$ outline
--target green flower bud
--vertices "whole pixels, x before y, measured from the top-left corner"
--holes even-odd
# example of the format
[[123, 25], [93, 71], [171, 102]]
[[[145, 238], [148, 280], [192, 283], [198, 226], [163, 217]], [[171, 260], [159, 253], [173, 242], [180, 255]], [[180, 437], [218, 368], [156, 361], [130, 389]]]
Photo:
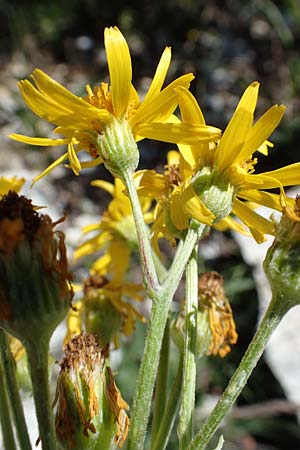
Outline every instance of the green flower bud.
[[119, 176], [122, 180], [125, 172], [132, 173], [136, 170], [139, 160], [139, 151], [130, 127], [126, 120], [118, 120], [113, 117], [110, 123], [104, 130], [103, 134], [99, 135], [97, 139], [97, 145], [101, 156], [107, 169], [114, 175]]
[[192, 181], [192, 185], [196, 194], [204, 204], [216, 217], [215, 222], [217, 222], [229, 215], [232, 209], [234, 187], [227, 182], [219, 178], [216, 170], [211, 170], [210, 167], [206, 166], [193, 177]]
[[273, 295], [277, 298], [282, 298], [282, 307], [288, 309], [300, 303], [300, 212], [300, 198], [297, 196], [294, 211], [289, 207], [284, 208], [283, 214], [279, 223], [275, 224], [275, 239], [268, 251], [264, 263], [264, 269], [272, 289]]
[[129, 407], [121, 396], [115, 384], [112, 373], [106, 362], [107, 350], [100, 348], [96, 335], [80, 334], [72, 339], [65, 347], [64, 356], [61, 362], [61, 371], [58, 377], [55, 404], [57, 403], [55, 422], [56, 434], [62, 448], [68, 450], [110, 450], [115, 446], [122, 447], [128, 432], [129, 420], [125, 411]]
[[54, 225], [48, 216], [38, 214], [34, 209], [30, 200], [13, 192], [11, 192], [0, 200], [0, 326], [11, 334], [21, 340], [23, 344], [35, 343], [42, 339], [48, 341], [54, 330], [65, 316], [71, 302], [72, 294], [69, 284], [71, 277], [68, 271], [63, 232], [53, 232]]
[[[197, 310], [197, 357], [200, 358], [205, 355], [209, 354], [210, 344], [212, 339], [212, 335], [210, 330], [208, 316], [207, 311], [203, 310]], [[184, 308], [182, 308], [175, 319], [171, 324], [171, 335], [174, 342], [180, 352], [183, 353], [184, 349], [185, 325], [185, 319]]]

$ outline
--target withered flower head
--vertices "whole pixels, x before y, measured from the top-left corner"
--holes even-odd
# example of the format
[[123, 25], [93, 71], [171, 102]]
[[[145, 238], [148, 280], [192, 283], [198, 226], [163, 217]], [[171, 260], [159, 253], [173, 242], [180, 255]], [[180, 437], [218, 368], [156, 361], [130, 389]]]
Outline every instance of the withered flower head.
[[56, 397], [54, 402], [57, 406], [55, 422], [57, 437], [64, 449], [84, 450], [88, 449], [99, 450], [110, 450], [113, 444], [122, 447], [128, 432], [129, 420], [125, 411], [128, 407], [127, 403], [123, 400], [114, 380], [112, 373], [107, 364], [107, 359], [108, 348], [102, 348], [99, 344], [97, 335], [81, 333], [73, 338], [64, 348], [64, 356], [60, 364], [61, 368], [57, 384]]
[[[198, 290], [197, 332], [197, 352], [198, 358], [208, 355], [217, 355], [224, 357], [229, 353], [231, 345], [236, 343], [238, 337], [236, 330], [231, 308], [224, 291], [224, 281], [221, 275], [216, 272], [207, 272], [199, 275]], [[182, 307], [172, 325], [171, 330], [173, 339], [178, 348], [183, 352], [185, 330], [186, 322], [184, 308]]]
[[11, 191], [1, 199], [0, 204], [0, 325], [23, 342], [38, 339], [43, 335], [49, 337], [67, 312], [71, 300], [72, 294], [69, 283], [71, 276], [68, 271], [66, 252], [63, 233], [53, 229], [56, 224], [52, 222], [49, 216], [39, 214], [34, 208], [30, 199]]
[[224, 281], [221, 275], [216, 272], [207, 272], [200, 275], [199, 279], [198, 304], [199, 313], [200, 312], [204, 313], [204, 321], [206, 316], [208, 320], [211, 337], [210, 344], [208, 350], [208, 354], [216, 355], [218, 354], [223, 358], [230, 350], [230, 345], [237, 343], [237, 335], [230, 305], [224, 290]]

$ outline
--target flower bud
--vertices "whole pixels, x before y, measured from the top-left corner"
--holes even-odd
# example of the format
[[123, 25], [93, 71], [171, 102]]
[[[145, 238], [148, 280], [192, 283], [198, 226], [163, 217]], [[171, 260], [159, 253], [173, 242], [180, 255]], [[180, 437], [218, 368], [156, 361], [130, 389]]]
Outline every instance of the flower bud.
[[0, 326], [26, 344], [30, 342], [36, 342], [43, 338], [48, 340], [56, 327], [65, 316], [70, 304], [72, 295], [69, 283], [71, 277], [68, 271], [63, 232], [53, 232], [54, 225], [48, 216], [38, 214], [33, 207], [31, 201], [23, 196], [19, 196], [14, 192], [10, 192], [0, 200]]
[[112, 115], [112, 119], [105, 129], [103, 133], [98, 137], [97, 142], [100, 154], [106, 167], [113, 175], [118, 176], [123, 180], [124, 172], [133, 173], [137, 168], [139, 160], [139, 151], [130, 127], [126, 120], [117, 120]]
[[77, 335], [65, 346], [63, 359], [60, 364], [61, 368], [57, 383], [56, 397], [54, 402], [57, 406], [55, 421], [56, 435], [63, 449], [82, 450], [110, 450], [115, 446], [122, 447], [128, 433], [129, 421], [126, 411], [128, 407], [117, 388], [111, 371], [106, 362], [107, 350], [100, 347], [96, 335], [86, 334]]
[[234, 188], [231, 184], [227, 183], [223, 180], [218, 179], [216, 170], [211, 170], [208, 166], [202, 168], [200, 172], [199, 172], [193, 177], [192, 182], [193, 187], [196, 194], [203, 203], [216, 217], [215, 222], [217, 222], [229, 215], [232, 209], [233, 196], [234, 192]]
[[279, 223], [275, 224], [275, 239], [268, 251], [264, 263], [264, 269], [271, 286], [274, 296], [278, 297], [282, 297], [282, 307], [288, 309], [300, 303], [300, 212], [300, 198], [296, 197], [294, 210], [289, 206], [284, 207], [283, 214]]

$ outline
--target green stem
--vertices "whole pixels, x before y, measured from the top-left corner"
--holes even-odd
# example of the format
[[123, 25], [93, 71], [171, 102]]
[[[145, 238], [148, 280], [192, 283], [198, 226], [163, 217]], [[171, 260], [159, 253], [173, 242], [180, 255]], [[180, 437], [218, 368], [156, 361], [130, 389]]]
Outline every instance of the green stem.
[[191, 256], [186, 269], [186, 287], [185, 310], [185, 334], [184, 349], [183, 374], [181, 399], [180, 418], [178, 427], [179, 445], [179, 450], [185, 450], [193, 438], [194, 430], [195, 387], [196, 385], [196, 372], [197, 350], [197, 322], [198, 300], [198, 272], [197, 251], [196, 247]]
[[144, 279], [145, 288], [151, 297], [151, 292], [157, 290], [159, 287], [159, 283], [153, 258], [153, 254], [149, 237], [149, 231], [145, 224], [143, 215], [133, 178], [131, 173], [125, 173], [123, 179], [127, 189], [131, 204], [134, 219], [138, 237], [141, 263]]
[[6, 379], [1, 361], [0, 362], [0, 420], [2, 431], [4, 450], [16, 450], [16, 446], [10, 414], [8, 397]]
[[164, 281], [168, 273], [168, 271], [162, 262], [159, 257], [155, 252], [153, 249], [152, 253], [154, 264], [160, 285]]
[[181, 354], [177, 372], [165, 410], [161, 422], [159, 429], [157, 433], [153, 444], [150, 450], [163, 450], [166, 448], [175, 420], [179, 408], [180, 400], [180, 393], [182, 385], [182, 375], [183, 359]]
[[6, 381], [11, 407], [19, 443], [21, 450], [30, 450], [32, 449], [27, 427], [22, 403], [17, 382], [15, 362], [11, 352], [7, 334], [2, 330], [0, 330], [0, 357], [2, 364]]
[[45, 339], [41, 335], [41, 339], [37, 342], [26, 343], [26, 348], [29, 370], [32, 382], [33, 393], [39, 429], [39, 436], [41, 440], [43, 450], [56, 450], [57, 446], [56, 442], [54, 425], [53, 414], [50, 402], [48, 363], [49, 339]]
[[202, 427], [193, 440], [187, 450], [204, 450], [216, 431], [220, 424], [231, 408], [242, 390], [261, 356], [272, 334], [286, 313], [290, 308], [290, 304], [284, 296], [277, 295], [273, 291], [273, 298], [259, 326], [257, 331], [248, 348], [239, 366], [230, 381], [226, 389], [212, 412], [205, 422]]
[[189, 229], [177, 260], [177, 264], [173, 263], [163, 284], [159, 290], [150, 292], [150, 297], [153, 301], [148, 330], [145, 343], [144, 352], [137, 381], [137, 386], [132, 410], [130, 431], [128, 441], [128, 450], [142, 450], [144, 442], [150, 411], [154, 384], [157, 371], [162, 340], [167, 319], [169, 307], [179, 283], [186, 265], [197, 241], [198, 237], [198, 233], [191, 229]]
[[165, 409], [166, 400], [167, 392], [168, 368], [169, 364], [169, 350], [170, 338], [169, 319], [165, 329], [161, 350], [156, 381], [153, 414], [153, 418], [151, 431], [152, 435], [152, 443], [153, 443], [161, 422]]

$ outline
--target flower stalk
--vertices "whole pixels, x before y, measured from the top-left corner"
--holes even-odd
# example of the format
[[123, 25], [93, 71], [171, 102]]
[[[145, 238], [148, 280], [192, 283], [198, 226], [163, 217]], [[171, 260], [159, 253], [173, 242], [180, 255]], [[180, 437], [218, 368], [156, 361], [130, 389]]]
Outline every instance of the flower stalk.
[[27, 428], [23, 407], [17, 383], [15, 362], [11, 352], [7, 335], [4, 331], [0, 329], [0, 364], [2, 368], [3, 376], [2, 374], [3, 383], [3, 387], [6, 383], [11, 409], [15, 425], [19, 443], [21, 450], [31, 450], [31, 445]]
[[127, 175], [124, 180], [132, 206], [134, 218], [136, 225], [140, 248], [142, 269], [144, 275], [146, 288], [149, 296], [152, 301], [152, 307], [143, 355], [137, 382], [137, 386], [132, 411], [130, 431], [128, 441], [128, 450], [142, 450], [144, 442], [151, 405], [151, 402], [159, 360], [159, 356], [170, 305], [187, 263], [199, 237], [206, 227], [199, 224], [196, 228], [195, 223], [188, 231], [184, 240], [184, 243], [177, 254], [162, 285], [159, 285], [152, 255], [152, 250], [150, 245], [148, 233], [145, 225], [136, 190], [132, 177]]
[[159, 282], [153, 258], [153, 254], [149, 238], [149, 231], [146, 226], [144, 221], [143, 214], [135, 186], [133, 178], [131, 173], [124, 171], [123, 176], [123, 180], [128, 192], [129, 197], [131, 202], [132, 210], [137, 232], [139, 244], [141, 264], [144, 278], [145, 287], [151, 299], [154, 294], [159, 288]]
[[198, 294], [198, 272], [197, 249], [195, 246], [186, 269], [186, 287], [185, 310], [185, 333], [184, 346], [183, 369], [182, 386], [180, 416], [179, 424], [177, 430], [179, 438], [179, 450], [185, 450], [193, 438], [194, 430], [195, 387], [196, 383], [197, 338]]
[[31, 376], [33, 393], [39, 429], [39, 438], [41, 441], [43, 450], [56, 450], [57, 448], [54, 425], [53, 413], [51, 407], [49, 385], [48, 361], [49, 347], [49, 340], [41, 338], [34, 347], [32, 341], [29, 345], [25, 345], [27, 354], [29, 371]]
[[184, 354], [180, 353], [178, 367], [175, 379], [167, 402], [165, 408], [159, 428], [154, 438], [151, 448], [151, 450], [165, 450], [179, 409], [180, 401], [180, 395], [182, 383], [183, 367], [183, 355]]
[[260, 324], [256, 333], [238, 367], [225, 390], [211, 414], [207, 419], [191, 443], [186, 450], [204, 450], [224, 418], [229, 412], [234, 403], [244, 387], [253, 370], [256, 366], [271, 336], [290, 307], [288, 303], [282, 295], [277, 295], [273, 293], [273, 298]]
[[167, 391], [168, 372], [169, 366], [170, 339], [170, 333], [169, 322], [168, 320], [165, 330], [161, 349], [158, 369], [156, 381], [155, 391], [155, 395], [153, 413], [153, 418], [151, 430], [152, 436], [152, 445], [160, 425], [165, 410]]
[[3, 368], [2, 362], [0, 360], [0, 377], [1, 381], [0, 384], [0, 420], [2, 431], [4, 450], [16, 450], [16, 446], [12, 424], [9, 405], [8, 391]]

